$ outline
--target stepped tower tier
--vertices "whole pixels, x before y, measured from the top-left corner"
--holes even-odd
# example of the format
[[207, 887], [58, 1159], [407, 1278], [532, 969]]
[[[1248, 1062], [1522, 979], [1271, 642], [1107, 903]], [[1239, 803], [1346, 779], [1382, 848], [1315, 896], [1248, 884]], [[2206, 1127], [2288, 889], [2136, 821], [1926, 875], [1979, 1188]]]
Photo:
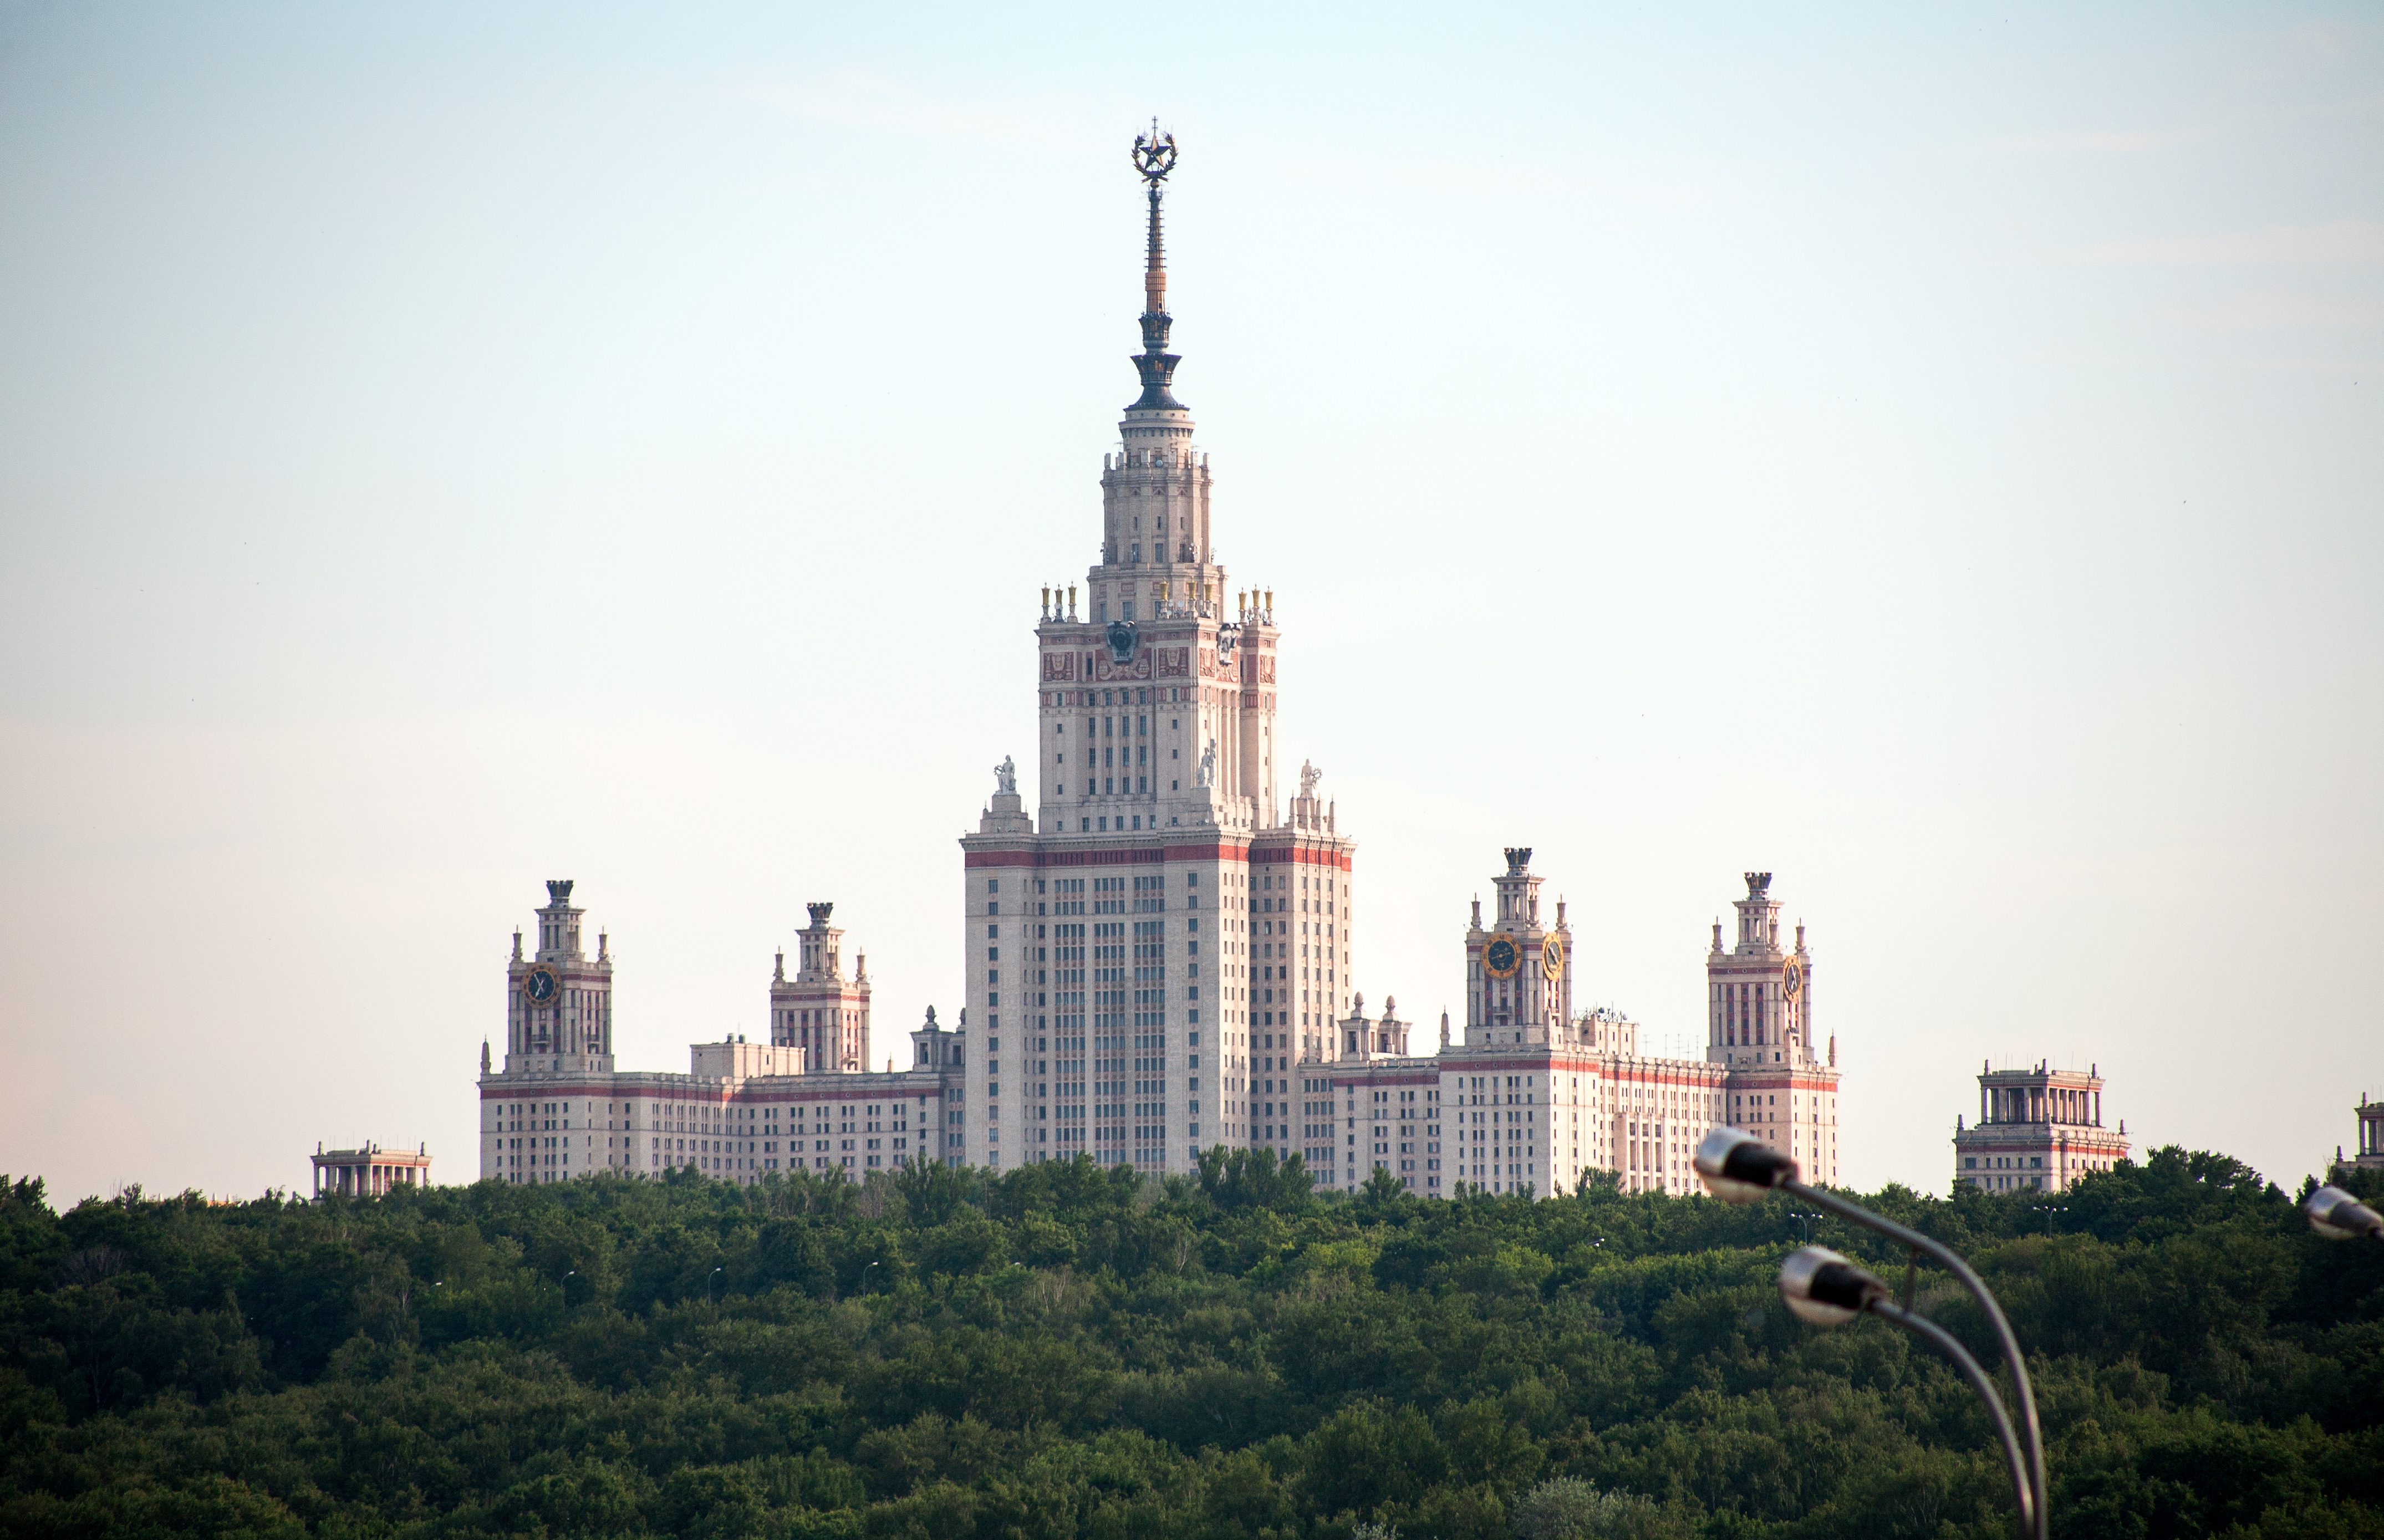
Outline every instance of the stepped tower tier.
[[1348, 982], [1354, 847], [1309, 772], [1284, 811], [1277, 709], [1277, 632], [1271, 592], [1233, 587], [1211, 542], [1211, 475], [1188, 411], [1173, 393], [1162, 211], [1176, 145], [1155, 127], [1134, 146], [1147, 212], [1139, 386], [1101, 466], [1101, 529], [1085, 583], [1044, 589], [1036, 631], [1037, 740], [1030, 789], [1017, 784], [1029, 766], [1004, 760], [975, 832], [962, 838], [967, 878], [962, 958], [969, 985], [963, 1104], [954, 1111], [971, 1161], [1000, 1167], [1087, 1153], [1149, 1171], [1188, 1172], [1199, 1149], [1291, 1140], [1277, 1099], [1291, 1091], [1296, 1064], [1334, 1059], [1353, 996]]
[[1124, 410], [1118, 451], [1104, 456], [1100, 480], [1103, 512], [1098, 561], [1088, 568], [1081, 611], [1073, 587], [1047, 590], [1037, 632], [1041, 742], [1036, 826], [1044, 833], [1090, 833], [1206, 826], [1249, 830], [1273, 826], [1277, 802], [1276, 642], [1271, 591], [1235, 590], [1211, 543], [1211, 477], [1207, 457], [1194, 447], [1191, 415], [1170, 391], [1179, 356], [1165, 352], [1169, 334], [1161, 211], [1165, 180], [1175, 165], [1173, 140], [1155, 129], [1136, 146], [1149, 208], [1139, 397]]

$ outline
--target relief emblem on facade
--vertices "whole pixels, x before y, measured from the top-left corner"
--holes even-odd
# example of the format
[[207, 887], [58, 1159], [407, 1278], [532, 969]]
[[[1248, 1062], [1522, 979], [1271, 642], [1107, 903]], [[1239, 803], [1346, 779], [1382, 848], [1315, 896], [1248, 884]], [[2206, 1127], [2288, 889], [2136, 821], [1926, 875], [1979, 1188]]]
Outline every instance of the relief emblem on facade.
[[1211, 649], [1204, 647], [1199, 652], [1198, 667], [1201, 677], [1215, 677], [1218, 673], [1217, 653]]
[[1190, 650], [1186, 648], [1160, 649], [1157, 653], [1159, 677], [1188, 677]]
[[1259, 682], [1271, 684], [1275, 681], [1275, 658], [1272, 653], [1260, 655], [1259, 661]]
[[1075, 654], [1072, 652], [1046, 652], [1043, 656], [1043, 679], [1048, 680], [1073, 680], [1075, 677]]
[[1142, 651], [1128, 664], [1117, 664], [1106, 658], [1097, 659], [1094, 667], [1094, 678], [1101, 682], [1142, 679], [1147, 680], [1152, 677], [1152, 663], [1150, 651]]

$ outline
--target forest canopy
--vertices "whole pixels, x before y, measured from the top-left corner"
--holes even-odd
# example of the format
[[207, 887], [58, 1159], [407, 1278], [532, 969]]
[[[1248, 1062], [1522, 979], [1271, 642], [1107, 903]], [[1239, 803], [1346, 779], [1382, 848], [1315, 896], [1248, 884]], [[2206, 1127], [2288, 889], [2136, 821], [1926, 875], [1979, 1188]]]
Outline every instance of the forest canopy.
[[[0, 1180], [0, 1534], [31, 1535], [1219, 1537], [1934, 1536], [2009, 1536], [2011, 1497], [1976, 1400], [1943, 1360], [1881, 1322], [1815, 1330], [1788, 1316], [1774, 1286], [1781, 1259], [1810, 1236], [1902, 1285], [1906, 1259], [1865, 1234], [1778, 1200], [1744, 1209], [1589, 1186], [1566, 1198], [1418, 1200], [1384, 1182], [1349, 1197], [1316, 1193], [1297, 1161], [1214, 1152], [1195, 1177], [1151, 1181], [1085, 1160], [998, 1174], [930, 1166], [853, 1186], [798, 1176], [743, 1188], [690, 1177], [404, 1190], [376, 1200], [94, 1198], [58, 1213], [37, 1179]], [[1964, 1251], [2003, 1300], [2030, 1362], [2046, 1423], [2058, 1537], [2384, 1535], [2384, 1246], [2317, 1240], [2282, 1191], [2228, 1157], [2164, 1149], [2057, 1197], [1887, 1190], [1861, 1200]], [[1923, 1267], [1915, 1299], [1993, 1365], [1993, 1343], [1966, 1296]]]

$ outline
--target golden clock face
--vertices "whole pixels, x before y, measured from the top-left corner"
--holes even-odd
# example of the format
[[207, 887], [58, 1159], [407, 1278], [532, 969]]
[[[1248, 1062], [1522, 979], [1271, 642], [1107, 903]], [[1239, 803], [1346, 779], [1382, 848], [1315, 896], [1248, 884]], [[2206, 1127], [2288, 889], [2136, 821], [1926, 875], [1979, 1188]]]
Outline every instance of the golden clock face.
[[1503, 935], [1493, 938], [1484, 951], [1484, 969], [1490, 976], [1502, 979], [1513, 976], [1521, 966], [1521, 953], [1512, 939]]
[[1554, 981], [1560, 979], [1565, 957], [1563, 943], [1560, 938], [1551, 936], [1545, 940], [1543, 948], [1542, 965], [1544, 973], [1549, 980]]
[[559, 992], [559, 978], [553, 969], [541, 965], [532, 969], [524, 978], [523, 988], [526, 995], [534, 1004], [544, 1004], [552, 1002]]
[[1782, 977], [1782, 989], [1783, 997], [1793, 1000], [1800, 995], [1804, 985], [1804, 972], [1798, 961], [1791, 960], [1785, 964]]

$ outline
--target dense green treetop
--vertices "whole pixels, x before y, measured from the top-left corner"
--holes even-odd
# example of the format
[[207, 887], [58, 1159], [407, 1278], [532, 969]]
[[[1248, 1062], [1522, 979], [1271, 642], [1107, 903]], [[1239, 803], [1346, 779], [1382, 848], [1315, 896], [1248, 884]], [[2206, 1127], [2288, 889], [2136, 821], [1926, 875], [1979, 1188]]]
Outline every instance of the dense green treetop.
[[[93, 1199], [58, 1214], [36, 1180], [0, 1181], [0, 1534], [1172, 1537], [2007, 1536], [2011, 1498], [1976, 1400], [1942, 1361], [1881, 1322], [1820, 1332], [1790, 1318], [1774, 1287], [1781, 1257], [1808, 1235], [1904, 1285], [1906, 1258], [1868, 1235], [1776, 1200], [1746, 1208], [1618, 1191], [1609, 1181], [1544, 1202], [1481, 1196], [1423, 1203], [1381, 1180], [1353, 1197], [1317, 1193], [1298, 1161], [1213, 1151], [1195, 1177], [1154, 1182], [1085, 1160], [998, 1174], [931, 1166], [854, 1186], [796, 1176], [742, 1188], [692, 1177], [405, 1190], [377, 1200]], [[2282, 1192], [2226, 1157], [2164, 1149], [2056, 1198], [1887, 1190], [1863, 1200], [1970, 1256], [2007, 1308], [2040, 1388], [2062, 1537], [2384, 1535], [2384, 1246], [2316, 1239]], [[1992, 1365], [1992, 1344], [1966, 1295], [1924, 1267], [1914, 1298]]]

